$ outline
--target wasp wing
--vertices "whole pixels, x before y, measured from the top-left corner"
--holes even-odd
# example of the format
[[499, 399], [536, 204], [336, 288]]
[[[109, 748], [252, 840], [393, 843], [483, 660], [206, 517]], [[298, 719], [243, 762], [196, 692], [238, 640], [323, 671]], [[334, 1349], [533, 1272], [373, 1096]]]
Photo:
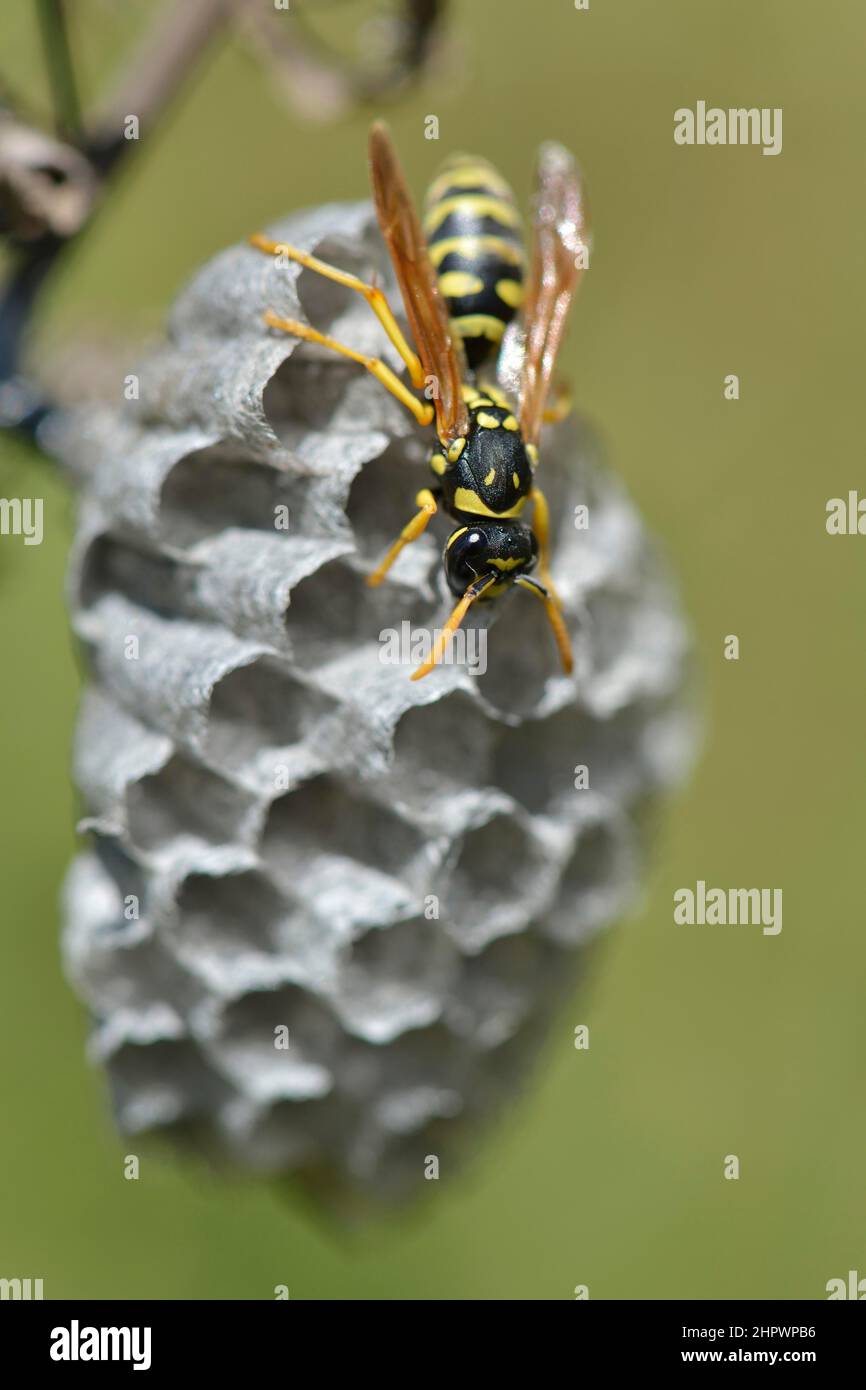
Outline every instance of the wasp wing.
[[525, 356], [525, 333], [522, 319], [513, 319], [508, 325], [505, 330], [496, 362], [496, 377], [497, 383], [510, 401], [519, 401], [520, 397], [522, 369]]
[[370, 132], [369, 151], [372, 187], [379, 224], [391, 256], [415, 345], [426, 374], [434, 378], [438, 390], [434, 400], [438, 434], [442, 440], [449, 441], [466, 434], [469, 426], [469, 412], [461, 394], [466, 371], [462, 345], [451, 333], [447, 311], [439, 290], [423, 232], [386, 126], [376, 121]]
[[[546, 143], [540, 148], [534, 206], [534, 238], [523, 318], [519, 390], [519, 409], [521, 432], [526, 443], [538, 444], [545, 405], [571, 302], [589, 258], [589, 225], [585, 193], [577, 165], [567, 149], [555, 143]], [[515, 341], [507, 345], [511, 358], [503, 363], [503, 376], [515, 374]]]

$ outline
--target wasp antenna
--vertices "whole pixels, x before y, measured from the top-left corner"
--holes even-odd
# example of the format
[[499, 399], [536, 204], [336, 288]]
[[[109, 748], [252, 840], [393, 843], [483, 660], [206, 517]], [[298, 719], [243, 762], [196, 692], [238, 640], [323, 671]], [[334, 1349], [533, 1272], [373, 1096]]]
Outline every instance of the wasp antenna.
[[461, 625], [470, 606], [498, 578], [494, 573], [488, 573], [472, 583], [454, 608], [433, 647], [429, 658], [412, 673], [411, 680], [416, 681], [428, 675], [441, 660], [448, 642]]
[[548, 619], [554, 634], [564, 673], [572, 674], [574, 664], [570, 638], [558, 604], [544, 586], [537, 581], [527, 576], [516, 576], [514, 583], [532, 593], [544, 604]]

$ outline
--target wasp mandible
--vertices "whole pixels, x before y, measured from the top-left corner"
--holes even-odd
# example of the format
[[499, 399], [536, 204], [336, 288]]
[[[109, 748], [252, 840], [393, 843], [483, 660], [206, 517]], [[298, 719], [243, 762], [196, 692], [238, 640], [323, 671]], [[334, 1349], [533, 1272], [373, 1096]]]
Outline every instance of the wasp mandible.
[[[416, 681], [432, 671], [473, 602], [492, 599], [516, 585], [543, 601], [565, 672], [573, 670], [570, 640], [550, 573], [550, 509], [535, 479], [542, 422], [564, 413], [560, 404], [546, 405], [570, 305], [589, 258], [589, 224], [583, 185], [573, 157], [559, 144], [545, 143], [539, 152], [528, 275], [516, 204], [508, 184], [486, 159], [457, 154], [448, 160], [428, 191], [423, 231], [387, 128], [379, 121], [370, 128], [369, 153], [372, 188], [378, 221], [394, 267], [416, 352], [405, 337], [382, 290], [301, 250], [256, 234], [249, 241], [261, 251], [285, 257], [364, 296], [405, 364], [412, 389], [422, 392], [432, 378], [436, 388], [433, 401], [421, 401], [384, 361], [361, 353], [306, 324], [267, 311], [265, 321], [275, 329], [324, 346], [366, 367], [426, 428], [435, 421], [436, 437], [428, 459], [435, 481], [416, 495], [417, 511], [367, 582], [378, 586], [405, 546], [418, 538], [440, 508], [457, 522], [443, 549], [448, 588], [458, 600], [428, 658], [411, 676]], [[531, 527], [519, 519], [527, 500], [533, 507]], [[501, 349], [509, 324], [511, 341], [508, 352]], [[538, 564], [540, 580], [530, 573]]]

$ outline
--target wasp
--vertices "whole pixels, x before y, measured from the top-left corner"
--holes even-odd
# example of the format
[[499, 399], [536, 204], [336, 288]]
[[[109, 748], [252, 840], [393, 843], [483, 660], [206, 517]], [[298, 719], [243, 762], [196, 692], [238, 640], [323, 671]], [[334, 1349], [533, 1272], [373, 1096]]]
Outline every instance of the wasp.
[[[265, 320], [272, 328], [325, 347], [362, 365], [426, 427], [436, 423], [429, 461], [434, 481], [416, 495], [417, 511], [366, 582], [379, 585], [404, 547], [418, 538], [441, 508], [457, 523], [445, 545], [443, 559], [446, 582], [457, 603], [413, 680], [429, 675], [474, 602], [491, 600], [512, 587], [522, 588], [543, 602], [566, 674], [573, 668], [570, 640], [550, 573], [550, 517], [547, 501], [536, 480], [542, 422], [565, 413], [561, 402], [547, 405], [569, 308], [588, 261], [589, 235], [585, 192], [573, 157], [560, 144], [542, 144], [538, 158], [532, 244], [527, 268], [516, 203], [507, 183], [487, 160], [462, 154], [450, 157], [428, 191], [423, 229], [387, 128], [377, 121], [369, 136], [369, 162], [376, 215], [393, 264], [414, 346], [407, 341], [381, 288], [300, 250], [256, 233], [249, 241], [262, 252], [285, 257], [364, 296], [405, 365], [409, 386], [381, 359], [366, 356], [309, 325], [266, 311]], [[533, 506], [531, 526], [521, 519], [527, 501]]]

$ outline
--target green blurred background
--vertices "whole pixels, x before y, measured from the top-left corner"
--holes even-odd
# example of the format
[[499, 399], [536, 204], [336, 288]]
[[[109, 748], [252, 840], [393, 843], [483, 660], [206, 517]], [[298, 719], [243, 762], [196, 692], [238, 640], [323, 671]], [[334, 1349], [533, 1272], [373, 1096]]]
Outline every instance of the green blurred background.
[[[419, 1213], [342, 1239], [263, 1187], [226, 1185], [163, 1156], [147, 1159], [140, 1182], [126, 1182], [101, 1080], [84, 1062], [85, 1018], [59, 971], [57, 899], [78, 813], [67, 770], [79, 682], [61, 597], [73, 507], [65, 487], [22, 449], [2, 444], [0, 493], [46, 497], [46, 543], [0, 540], [2, 971], [0, 975], [0, 1276], [44, 1277], [46, 1297], [268, 1298], [284, 1282], [294, 1298], [569, 1298], [585, 1282], [592, 1298], [822, 1298], [827, 1279], [866, 1268], [866, 1025], [862, 1001], [866, 945], [856, 874], [863, 857], [864, 539], [826, 535], [825, 504], [861, 480], [865, 90], [861, 74], [866, 15], [860, 0], [729, 0], [726, 4], [596, 0], [582, 13], [569, 0], [456, 0], [445, 60], [388, 115], [418, 196], [448, 150], [473, 147], [496, 162], [525, 199], [537, 143], [558, 137], [578, 152], [590, 187], [596, 235], [593, 265], [575, 314], [564, 366], [620, 473], [667, 551], [693, 621], [705, 687], [709, 733], [694, 780], [665, 815], [641, 913], [612, 934], [593, 989], [557, 1017], [534, 1083], [457, 1183], [440, 1182]], [[35, 347], [46, 352], [96, 321], [136, 335], [156, 329], [184, 278], [216, 250], [299, 205], [366, 195], [365, 112], [330, 127], [309, 127], [278, 104], [271, 84], [237, 41], [217, 48], [197, 81], [135, 162], [42, 307]], [[756, 928], [673, 927], [672, 891], [699, 878], [718, 885], [783, 887], [784, 931], [773, 939]], [[702, 99], [711, 105], [783, 107], [784, 153], [768, 159], [756, 148], [679, 148], [673, 142], [673, 111]], [[15, 0], [0, 16], [0, 69], [25, 86], [40, 72], [31, 5]], [[94, 85], [113, 63], [118, 19], [100, 39], [101, 5], [89, 5], [81, 42]], [[573, 1026], [591, 1023], [591, 1050], [573, 1050]], [[725, 374], [740, 375], [741, 400], [723, 400]], [[725, 634], [740, 636], [740, 662], [723, 660]], [[423, 117], [440, 117], [440, 143], [423, 140]], [[723, 1157], [740, 1156], [740, 1181], [723, 1180]]]

